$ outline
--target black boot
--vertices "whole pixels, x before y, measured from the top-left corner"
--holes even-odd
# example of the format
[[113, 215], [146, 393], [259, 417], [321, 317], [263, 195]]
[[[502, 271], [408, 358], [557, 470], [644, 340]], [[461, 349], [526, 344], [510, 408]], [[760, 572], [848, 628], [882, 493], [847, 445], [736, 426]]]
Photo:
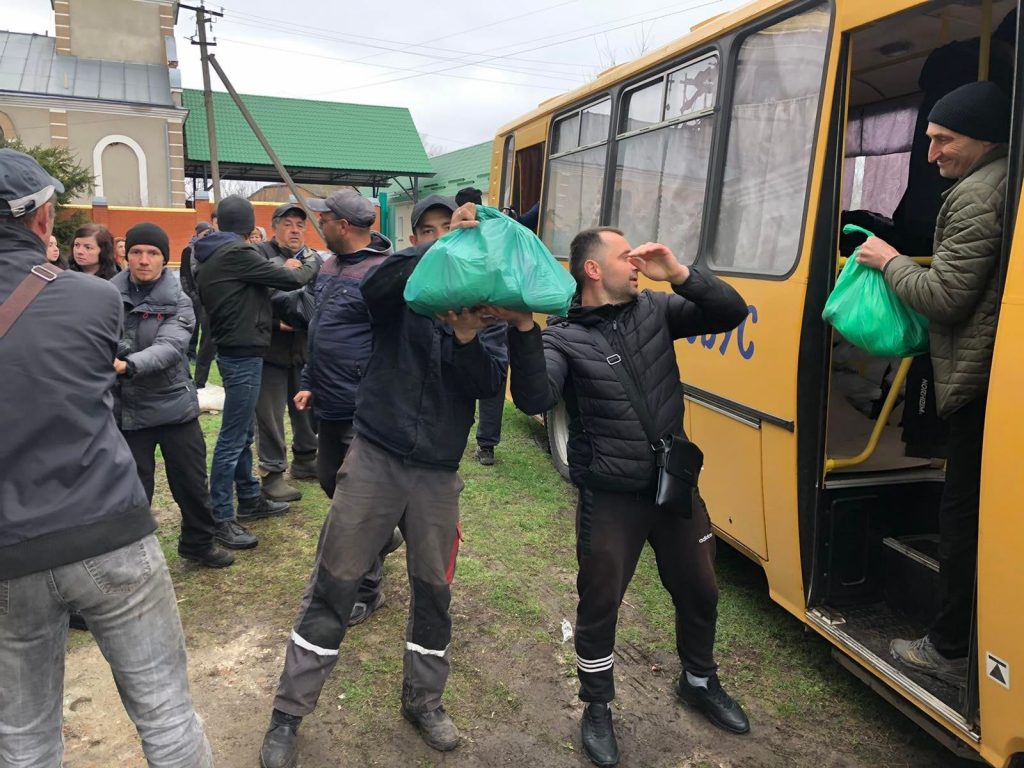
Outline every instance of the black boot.
[[214, 537], [217, 542], [228, 549], [248, 549], [256, 547], [258, 543], [258, 538], [234, 520], [216, 523]]
[[587, 756], [594, 764], [604, 767], [616, 766], [619, 761], [619, 752], [612, 722], [611, 709], [609, 704], [601, 702], [591, 702], [585, 707], [581, 722], [581, 729], [583, 749]]
[[236, 518], [242, 522], [255, 520], [273, 516], [283, 515], [289, 511], [290, 507], [287, 502], [279, 501], [272, 501], [262, 495], [250, 498], [239, 498]]
[[210, 568], [223, 568], [232, 565], [235, 559], [232, 554], [212, 541], [208, 546], [194, 549], [185, 547], [179, 542], [178, 549], [178, 555], [182, 558]]
[[302, 720], [302, 716], [293, 716], [274, 709], [269, 727], [265, 735], [260, 752], [260, 762], [261, 768], [295, 768], [297, 755], [297, 732]]
[[458, 730], [442, 706], [426, 712], [414, 712], [408, 709], [403, 705], [401, 711], [404, 718], [411, 723], [415, 725], [425, 743], [436, 750], [444, 752], [453, 750], [459, 745], [460, 735]]
[[744, 734], [750, 731], [749, 722], [741, 706], [726, 693], [720, 684], [717, 675], [713, 675], [708, 678], [707, 687], [690, 686], [684, 671], [677, 685], [677, 693], [683, 701], [699, 710], [715, 725], [732, 733]]

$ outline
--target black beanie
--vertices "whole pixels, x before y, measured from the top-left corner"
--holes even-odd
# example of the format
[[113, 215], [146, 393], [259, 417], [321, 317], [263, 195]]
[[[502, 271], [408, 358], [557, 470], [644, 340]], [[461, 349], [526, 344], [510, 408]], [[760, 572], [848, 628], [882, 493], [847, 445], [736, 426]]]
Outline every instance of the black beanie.
[[219, 230], [223, 232], [230, 232], [246, 237], [255, 229], [255, 214], [252, 204], [246, 199], [237, 195], [232, 195], [222, 199], [217, 206], [216, 215]]
[[979, 81], [960, 86], [940, 99], [928, 114], [928, 121], [976, 140], [1003, 143], [1009, 141], [1010, 113], [1009, 100], [1000, 87], [990, 81]]
[[128, 254], [134, 245], [148, 245], [157, 247], [162, 253], [165, 266], [169, 260], [169, 241], [168, 236], [164, 230], [155, 224], [149, 223], [140, 223], [128, 230], [125, 239], [125, 253]]

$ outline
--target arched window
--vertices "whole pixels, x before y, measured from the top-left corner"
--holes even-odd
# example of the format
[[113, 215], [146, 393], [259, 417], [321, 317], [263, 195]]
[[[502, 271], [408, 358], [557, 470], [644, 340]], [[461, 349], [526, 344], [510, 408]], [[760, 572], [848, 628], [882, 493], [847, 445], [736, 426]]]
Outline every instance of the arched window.
[[122, 135], [109, 135], [100, 140], [95, 146], [93, 154], [93, 165], [95, 176], [95, 193], [97, 197], [105, 197], [110, 204], [123, 205], [148, 206], [148, 172], [146, 156], [140, 144], [130, 137]]

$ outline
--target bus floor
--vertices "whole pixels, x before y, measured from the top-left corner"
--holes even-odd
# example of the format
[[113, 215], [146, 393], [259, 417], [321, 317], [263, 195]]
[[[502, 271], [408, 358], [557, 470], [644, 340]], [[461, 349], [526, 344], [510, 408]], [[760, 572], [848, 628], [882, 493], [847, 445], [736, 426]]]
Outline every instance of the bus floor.
[[889, 651], [889, 644], [894, 638], [915, 639], [925, 635], [927, 628], [883, 601], [856, 606], [845, 606], [837, 611], [846, 622], [838, 630], [864, 647], [884, 663], [894, 668], [954, 710], [963, 711], [963, 688], [949, 684], [927, 675], [912, 670], [904, 665], [894, 661]]

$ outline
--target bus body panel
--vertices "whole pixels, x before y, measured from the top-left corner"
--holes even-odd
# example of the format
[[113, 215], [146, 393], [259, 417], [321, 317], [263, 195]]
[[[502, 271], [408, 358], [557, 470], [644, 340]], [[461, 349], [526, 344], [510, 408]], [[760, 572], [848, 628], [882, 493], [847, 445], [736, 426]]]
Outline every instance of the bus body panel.
[[[984, 738], [982, 756], [997, 765], [1016, 752], [1024, 752], [1024, 641], [1024, 611], [1021, 604], [1024, 591], [1024, 468], [1022, 398], [1024, 391], [1024, 358], [1020, 349], [1024, 332], [1024, 213], [1019, 211], [1000, 314], [989, 391], [985, 425], [979, 529], [978, 582], [978, 629], [980, 706]], [[994, 677], [1007, 676], [994, 669], [1002, 661], [1008, 666], [1008, 686], [1001, 685]]]

